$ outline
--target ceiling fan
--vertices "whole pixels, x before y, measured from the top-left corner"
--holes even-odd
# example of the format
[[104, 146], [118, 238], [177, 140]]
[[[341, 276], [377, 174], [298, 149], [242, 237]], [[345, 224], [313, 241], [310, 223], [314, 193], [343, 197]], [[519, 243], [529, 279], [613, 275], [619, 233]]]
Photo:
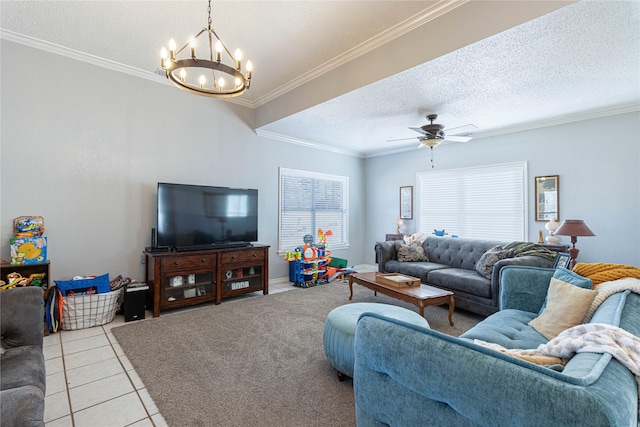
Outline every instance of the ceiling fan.
[[[455, 131], [454, 135], [446, 136], [444, 130], [445, 125], [434, 123], [438, 116], [437, 114], [430, 114], [425, 117], [431, 122], [419, 128], [413, 127], [408, 128], [421, 134], [422, 135], [417, 137], [420, 143], [419, 143], [418, 147], [429, 147], [431, 150], [431, 158], [432, 168], [434, 167], [433, 162], [433, 148], [445, 141], [456, 142], [466, 142], [472, 139], [471, 131], [477, 128], [474, 124], [470, 124], [453, 128], [449, 131]], [[401, 139], [388, 140], [388, 142], [407, 140], [412, 138], [403, 138]]]

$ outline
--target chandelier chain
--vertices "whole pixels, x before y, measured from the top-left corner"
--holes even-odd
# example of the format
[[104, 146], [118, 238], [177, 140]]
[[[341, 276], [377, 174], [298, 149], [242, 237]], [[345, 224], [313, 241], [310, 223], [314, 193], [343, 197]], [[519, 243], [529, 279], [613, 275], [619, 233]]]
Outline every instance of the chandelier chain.
[[209, 0], [208, 3], [208, 29], [211, 30], [212, 19], [211, 16], [211, 0]]

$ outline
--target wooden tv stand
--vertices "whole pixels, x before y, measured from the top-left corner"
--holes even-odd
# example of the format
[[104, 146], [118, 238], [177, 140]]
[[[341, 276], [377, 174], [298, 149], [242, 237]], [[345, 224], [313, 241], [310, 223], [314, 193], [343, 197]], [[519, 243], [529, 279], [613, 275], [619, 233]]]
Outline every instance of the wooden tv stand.
[[225, 298], [262, 290], [264, 295], [268, 294], [268, 245], [255, 245], [247, 247], [239, 247], [180, 252], [145, 252], [147, 264], [145, 282], [150, 285], [147, 295], [148, 307], [153, 307], [153, 317], [159, 317], [161, 310], [171, 309], [213, 301], [218, 305]]

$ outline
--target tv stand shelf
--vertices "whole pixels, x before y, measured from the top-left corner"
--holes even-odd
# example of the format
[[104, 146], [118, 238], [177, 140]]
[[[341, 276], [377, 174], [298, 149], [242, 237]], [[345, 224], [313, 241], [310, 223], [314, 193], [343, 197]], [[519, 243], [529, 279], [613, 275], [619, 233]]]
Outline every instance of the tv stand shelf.
[[157, 318], [162, 310], [181, 307], [214, 301], [218, 305], [222, 299], [256, 291], [262, 291], [264, 295], [268, 294], [268, 245], [253, 245], [253, 246], [180, 252], [165, 252], [145, 251], [147, 261], [146, 282], [150, 285], [147, 295], [148, 305], [153, 308], [153, 316]]

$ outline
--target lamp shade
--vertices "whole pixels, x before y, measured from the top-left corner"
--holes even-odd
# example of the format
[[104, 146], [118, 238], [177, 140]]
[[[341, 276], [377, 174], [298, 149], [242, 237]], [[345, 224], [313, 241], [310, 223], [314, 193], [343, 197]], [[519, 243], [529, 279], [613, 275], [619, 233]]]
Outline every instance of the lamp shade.
[[575, 236], [595, 236], [595, 235], [584, 222], [583, 220], [565, 220], [555, 232], [554, 235]]

